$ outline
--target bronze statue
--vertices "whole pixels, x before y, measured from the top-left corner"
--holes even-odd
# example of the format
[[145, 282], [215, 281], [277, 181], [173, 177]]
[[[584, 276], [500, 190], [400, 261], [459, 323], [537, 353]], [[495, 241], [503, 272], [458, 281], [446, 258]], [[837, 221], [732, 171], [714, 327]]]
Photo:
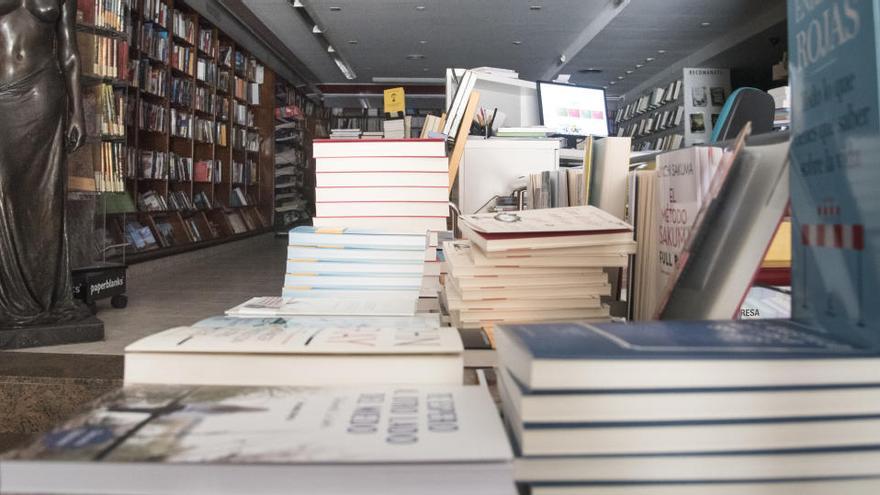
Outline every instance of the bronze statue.
[[75, 321], [90, 316], [84, 307], [72, 299], [65, 216], [66, 176], [66, 153], [83, 145], [85, 138], [85, 127], [79, 81], [80, 65], [76, 42], [76, 0], [0, 0], [0, 330]]

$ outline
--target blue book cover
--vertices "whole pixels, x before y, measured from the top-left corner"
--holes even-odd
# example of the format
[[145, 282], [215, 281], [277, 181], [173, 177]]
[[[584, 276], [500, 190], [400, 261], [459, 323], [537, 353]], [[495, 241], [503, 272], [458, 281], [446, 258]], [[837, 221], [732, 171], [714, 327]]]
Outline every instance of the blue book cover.
[[614, 323], [594, 324], [575, 322], [502, 325], [501, 329], [505, 337], [536, 360], [655, 359], [794, 359], [836, 357], [863, 357], [871, 354], [833, 336], [817, 333], [792, 320], [742, 320], [738, 321], [655, 321], [632, 324]]
[[791, 197], [793, 227], [792, 252], [792, 319], [866, 348], [880, 349], [880, 258], [880, 162], [880, 103], [878, 93], [878, 20], [880, 16], [880, 0], [788, 1], [788, 25], [791, 92], [792, 96]]

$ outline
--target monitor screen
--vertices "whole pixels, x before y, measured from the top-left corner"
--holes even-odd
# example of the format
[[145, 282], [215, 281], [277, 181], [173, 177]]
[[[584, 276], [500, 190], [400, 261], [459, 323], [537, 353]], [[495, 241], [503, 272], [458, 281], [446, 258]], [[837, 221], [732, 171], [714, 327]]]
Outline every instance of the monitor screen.
[[608, 129], [607, 112], [604, 89], [566, 84], [538, 81], [537, 86], [541, 124], [556, 134], [571, 136], [591, 136], [606, 137], [609, 133]]

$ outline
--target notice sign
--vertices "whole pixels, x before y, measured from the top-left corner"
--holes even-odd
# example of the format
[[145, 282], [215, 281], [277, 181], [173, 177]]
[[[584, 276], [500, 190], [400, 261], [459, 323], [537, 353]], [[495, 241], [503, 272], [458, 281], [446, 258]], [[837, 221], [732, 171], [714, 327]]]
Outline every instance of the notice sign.
[[403, 87], [397, 87], [384, 90], [384, 113], [389, 114], [404, 113], [405, 109], [405, 95]]

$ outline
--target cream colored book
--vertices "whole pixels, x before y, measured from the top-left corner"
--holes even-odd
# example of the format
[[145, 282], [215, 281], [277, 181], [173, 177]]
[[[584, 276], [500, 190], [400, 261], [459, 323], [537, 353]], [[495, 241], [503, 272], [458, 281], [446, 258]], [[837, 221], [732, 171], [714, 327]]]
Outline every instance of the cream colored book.
[[395, 318], [349, 318], [307, 317], [273, 320], [219, 319], [216, 323], [204, 322], [197, 326], [173, 328], [136, 341], [125, 349], [125, 383], [144, 383], [215, 385], [279, 385], [302, 386], [395, 383], [462, 383], [462, 340], [454, 327], [440, 327], [437, 314]]
[[491, 213], [485, 214], [463, 215], [460, 219], [459, 226], [464, 237], [472, 241], [484, 251], [491, 252], [524, 249], [552, 249], [627, 243], [632, 241], [632, 227], [628, 224], [610, 214], [592, 206], [571, 207], [521, 211], [498, 214]]

